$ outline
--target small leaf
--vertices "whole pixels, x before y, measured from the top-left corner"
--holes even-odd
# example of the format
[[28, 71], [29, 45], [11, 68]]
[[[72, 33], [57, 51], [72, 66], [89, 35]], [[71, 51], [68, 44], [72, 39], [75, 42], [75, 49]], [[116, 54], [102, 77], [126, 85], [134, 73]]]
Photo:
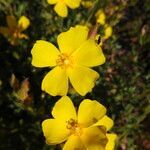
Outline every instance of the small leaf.
[[17, 98], [21, 100], [24, 104], [30, 103], [32, 99], [33, 98], [29, 95], [30, 85], [28, 78], [27, 78], [24, 80], [23, 81], [21, 84], [21, 86], [17, 93]]
[[15, 91], [19, 89], [19, 82], [14, 74], [12, 74], [10, 80], [10, 84], [11, 86]]

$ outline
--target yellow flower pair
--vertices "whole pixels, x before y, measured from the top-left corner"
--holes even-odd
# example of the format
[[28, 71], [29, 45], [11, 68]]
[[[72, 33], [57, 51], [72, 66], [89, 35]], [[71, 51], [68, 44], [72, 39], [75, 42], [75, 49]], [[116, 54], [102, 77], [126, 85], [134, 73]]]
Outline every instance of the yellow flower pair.
[[43, 120], [42, 127], [47, 143], [51, 145], [60, 144], [66, 141], [63, 147], [63, 150], [104, 150], [113, 150], [115, 145], [116, 135], [107, 133], [107, 132], [113, 125], [113, 121], [106, 115], [106, 108], [95, 100], [91, 100], [87, 99], [83, 100], [80, 105], [77, 113], [70, 98], [66, 96], [68, 92], [69, 84], [71, 84], [76, 91], [82, 96], [91, 91], [94, 86], [95, 81], [99, 76], [99, 74], [90, 68], [96, 66], [103, 64], [105, 62], [105, 58], [101, 49], [95, 41], [94, 38], [89, 38], [89, 29], [86, 27], [78, 25], [79, 26], [71, 27], [69, 30], [58, 35], [57, 40], [59, 51], [52, 43], [41, 40], [37, 41], [33, 47], [31, 51], [32, 55], [32, 65], [39, 67], [51, 67], [52, 69], [45, 77], [42, 82], [42, 89], [51, 95], [55, 96], [58, 95], [63, 96], [55, 105], [52, 111], [52, 115], [54, 118]]
[[106, 114], [106, 108], [95, 100], [85, 99], [82, 101], [79, 107], [77, 112], [70, 98], [66, 96], [57, 101], [52, 111], [52, 115], [54, 118], [44, 120], [42, 123], [42, 127], [44, 134], [46, 138], [46, 142], [51, 145], [58, 144], [65, 142], [63, 146], [63, 150], [113, 150], [115, 145], [116, 135], [117, 134], [111, 134], [106, 132], [113, 126], [113, 120], [110, 119]]
[[1, 25], [0, 29], [0, 33], [9, 40], [12, 45], [16, 45], [18, 43], [18, 39], [23, 39], [23, 38], [27, 39], [29, 37], [26, 34], [22, 33], [22, 32], [28, 28], [30, 24], [30, 20], [25, 16], [21, 16], [19, 20], [18, 19], [18, 23], [15, 17], [13, 16], [7, 16], [6, 19], [8, 27], [2, 27]]

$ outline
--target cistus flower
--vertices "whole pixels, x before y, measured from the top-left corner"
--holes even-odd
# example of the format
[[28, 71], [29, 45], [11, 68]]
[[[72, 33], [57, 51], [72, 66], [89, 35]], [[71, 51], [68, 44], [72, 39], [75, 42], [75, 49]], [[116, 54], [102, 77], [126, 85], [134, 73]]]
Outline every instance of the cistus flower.
[[61, 143], [65, 142], [63, 146], [63, 150], [113, 150], [115, 145], [116, 135], [114, 134], [107, 133], [107, 132], [113, 125], [113, 120], [109, 118], [106, 114], [106, 109], [105, 107], [95, 100], [85, 99], [81, 102], [77, 112], [76, 111], [74, 106], [70, 98], [66, 96], [65, 96], [58, 100], [53, 108], [52, 113], [53, 118], [47, 119], [42, 122], [42, 128], [44, 135], [46, 139], [46, 143], [50, 145], [61, 144]]
[[71, 83], [73, 87], [80, 95], [84, 96], [86, 93], [91, 91], [94, 86], [96, 79], [100, 78], [99, 77], [99, 74], [95, 71], [89, 68], [103, 64], [105, 62], [105, 58], [103, 54], [102, 50], [93, 39], [89, 39], [88, 37], [88, 33], [89, 31], [87, 27], [81, 26], [77, 25], [79, 26], [73, 27], [72, 26], [69, 30], [58, 35], [57, 40], [60, 51], [52, 44], [48, 42], [41, 40], [37, 41], [34, 45], [31, 51], [32, 55], [32, 65], [36, 67], [53, 67], [53, 68], [45, 77], [42, 82], [42, 90], [45, 91], [51, 95], [54, 96], [58, 95], [63, 96], [67, 94], [69, 86], [69, 83]]
[[104, 25], [106, 20], [106, 16], [103, 10], [101, 9], [96, 13], [95, 17], [96, 15], [96, 22], [102, 25]]
[[80, 5], [81, 0], [48, 0], [46, 1], [50, 4], [55, 5], [54, 8], [55, 11], [59, 16], [63, 17], [67, 17], [68, 13], [68, 8], [67, 7], [71, 8], [72, 9], [78, 8]]
[[22, 33], [22, 32], [28, 28], [30, 24], [30, 20], [25, 16], [21, 16], [18, 21], [18, 23], [15, 17], [13, 16], [7, 16], [6, 19], [8, 27], [0, 27], [0, 33], [3, 34], [4, 37], [8, 38], [8, 39], [12, 45], [15, 45], [19, 42], [16, 40], [21, 39], [26, 39], [29, 37], [26, 34]]

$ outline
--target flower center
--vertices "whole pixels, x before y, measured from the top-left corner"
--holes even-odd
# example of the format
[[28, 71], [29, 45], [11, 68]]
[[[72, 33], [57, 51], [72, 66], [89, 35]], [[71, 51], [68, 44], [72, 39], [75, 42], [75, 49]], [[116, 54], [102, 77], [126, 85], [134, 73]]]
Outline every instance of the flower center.
[[82, 132], [83, 134], [82, 128], [77, 122], [76, 120], [72, 119], [71, 119], [67, 121], [67, 126], [66, 124], [67, 129], [69, 129], [72, 135], [73, 134], [77, 136], [81, 136]]
[[61, 68], [72, 67], [73, 62], [72, 61], [72, 57], [71, 57], [64, 53], [63, 53], [59, 55], [58, 54], [58, 59], [56, 61], [57, 65], [61, 67]]

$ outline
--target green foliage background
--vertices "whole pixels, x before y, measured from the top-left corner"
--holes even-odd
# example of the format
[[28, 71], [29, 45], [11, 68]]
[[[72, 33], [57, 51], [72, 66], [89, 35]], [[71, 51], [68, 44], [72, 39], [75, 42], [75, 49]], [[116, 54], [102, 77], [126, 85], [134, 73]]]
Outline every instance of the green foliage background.
[[[40, 87], [42, 79], [49, 69], [50, 68], [41, 69], [31, 66], [31, 56], [30, 51], [35, 41], [39, 39], [47, 40], [57, 45], [56, 38], [59, 33], [66, 30], [75, 25], [88, 23], [95, 24], [95, 14], [98, 9], [103, 8], [107, 14], [107, 22], [113, 26], [113, 36], [103, 44], [103, 50], [107, 60], [104, 65], [95, 68], [100, 74], [101, 76], [92, 92], [83, 97], [76, 94], [71, 96], [76, 106], [78, 106], [82, 99], [87, 98], [99, 100], [104, 105], [108, 108], [107, 114], [114, 119], [115, 124], [112, 131], [118, 134], [118, 143], [115, 149], [122, 150], [143, 150], [150, 149], [149, 123], [150, 121], [149, 117], [150, 109], [149, 103], [150, 97], [150, 76], [148, 68], [150, 60], [150, 55], [149, 51], [150, 47], [150, 14], [150, 0], [93, 0], [93, 7], [89, 9], [85, 8], [82, 6], [74, 10], [69, 10], [69, 14], [67, 18], [64, 19], [57, 16], [53, 9], [53, 6], [48, 5], [45, 0], [0, 0], [0, 26], [6, 26], [6, 16], [11, 14], [16, 16], [18, 18], [22, 15], [26, 16], [30, 19], [31, 23], [30, 27], [24, 32], [29, 36], [29, 40], [20, 40], [19, 46], [11, 46], [7, 39], [0, 35], [0, 150], [55, 150], [59, 149], [59, 146], [47, 146], [41, 130], [41, 122], [46, 118], [51, 117], [50, 113], [53, 106], [60, 97], [52, 97], [44, 92], [42, 92]], [[28, 105], [23, 104], [16, 96], [15, 92], [9, 83], [13, 73], [20, 83], [26, 78], [28, 78], [30, 83], [30, 89], [29, 94], [32, 95], [32, 103]]]

